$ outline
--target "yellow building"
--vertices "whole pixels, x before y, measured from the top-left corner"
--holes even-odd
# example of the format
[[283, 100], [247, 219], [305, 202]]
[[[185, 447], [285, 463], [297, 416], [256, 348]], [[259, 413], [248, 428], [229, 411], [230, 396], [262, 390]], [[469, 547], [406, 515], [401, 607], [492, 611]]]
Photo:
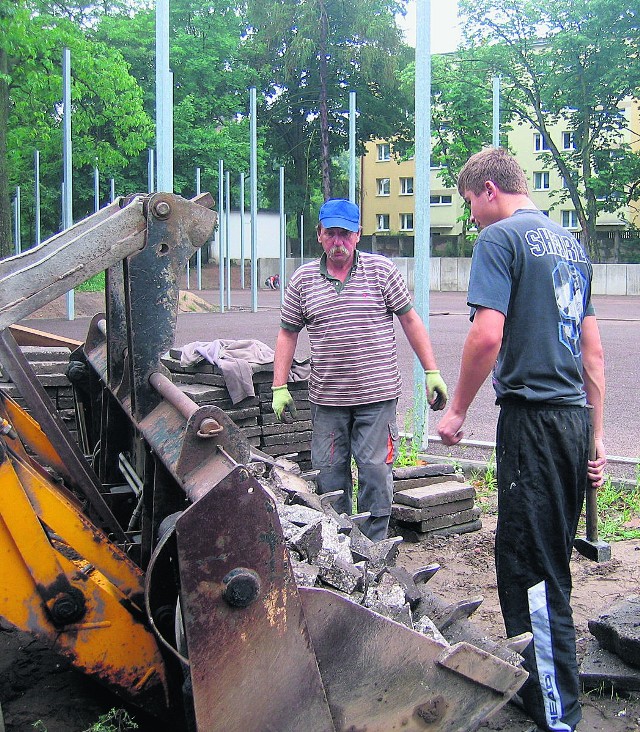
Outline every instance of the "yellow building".
[[[403, 256], [413, 256], [414, 215], [415, 211], [414, 184], [415, 165], [413, 159], [399, 160], [392, 155], [390, 143], [379, 140], [366, 144], [367, 152], [361, 162], [361, 209], [363, 236], [372, 236], [372, 251]], [[438, 174], [438, 168], [431, 170], [430, 190], [431, 206], [430, 210], [432, 242], [433, 249], [440, 248], [447, 243], [454, 243], [461, 230], [458, 220], [463, 211], [463, 202], [455, 189], [445, 187]]]
[[[363, 237], [371, 237], [371, 249], [388, 255], [413, 256], [414, 214], [415, 210], [414, 185], [415, 166], [413, 159], [401, 161], [394, 157], [388, 142], [376, 139], [366, 145], [366, 153], [361, 162], [361, 200]], [[551, 163], [546, 164], [537, 157], [548, 148], [548, 141], [526, 124], [514, 126], [508, 134], [508, 146], [514, 153], [527, 175], [531, 199], [553, 220], [579, 235], [579, 224], [577, 215], [561, 177]], [[455, 253], [459, 236], [462, 230], [460, 220], [463, 210], [463, 202], [456, 189], [444, 186], [437, 168], [432, 168], [430, 175], [430, 205], [432, 254], [451, 255]], [[625, 218], [640, 226], [640, 204], [618, 213], [602, 213], [597, 220], [599, 236], [610, 243], [606, 248], [607, 252], [615, 251], [627, 225]], [[622, 106], [628, 122], [627, 139], [635, 150], [640, 150], [640, 107], [637, 100], [628, 100]], [[552, 131], [554, 142], [561, 150], [570, 151], [573, 147], [573, 135], [559, 123]]]

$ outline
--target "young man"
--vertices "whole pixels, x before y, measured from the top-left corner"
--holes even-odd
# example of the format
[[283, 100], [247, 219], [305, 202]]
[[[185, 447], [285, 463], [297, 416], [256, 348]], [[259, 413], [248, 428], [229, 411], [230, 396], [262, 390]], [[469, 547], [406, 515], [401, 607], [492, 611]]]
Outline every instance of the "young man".
[[401, 385], [392, 317], [396, 315], [426, 374], [427, 399], [433, 408], [442, 409], [446, 402], [447, 388], [437, 368], [429, 337], [421, 319], [413, 308], [408, 290], [396, 266], [384, 256], [356, 251], [360, 236], [360, 214], [358, 206], [345, 199], [329, 199], [320, 209], [317, 236], [324, 252], [320, 259], [302, 266], [294, 274], [286, 288], [274, 358], [273, 410], [280, 421], [286, 411], [295, 412], [294, 403], [286, 385], [300, 330], [307, 326], [311, 348], [311, 372], [309, 386], [313, 425], [312, 464], [319, 471], [317, 482], [320, 493], [343, 490], [343, 497], [334, 504], [337, 512], [351, 514], [352, 498], [351, 456], [355, 459], [358, 469], [358, 512], [370, 512], [371, 518], [359, 525], [364, 534], [376, 542], [387, 536], [393, 492], [392, 465], [397, 442], [396, 407]]
[[[606, 460], [603, 442], [604, 361], [598, 326], [591, 303], [592, 265], [578, 240], [538, 210], [529, 197], [526, 176], [514, 158], [502, 149], [488, 148], [470, 158], [458, 177], [458, 190], [471, 208], [471, 217], [481, 231], [474, 248], [468, 295], [472, 324], [464, 346], [459, 380], [449, 407], [437, 429], [447, 446], [461, 441], [464, 418], [480, 386], [493, 368], [493, 382], [500, 410], [497, 431], [498, 520], [495, 553], [499, 597], [508, 636], [532, 631], [533, 641], [523, 654], [529, 677], [521, 693], [525, 708], [541, 730], [574, 730], [581, 717], [574, 627], [570, 605], [571, 581], [569, 562], [588, 480], [600, 487]], [[588, 411], [592, 413], [597, 460], [588, 461], [591, 430]]]

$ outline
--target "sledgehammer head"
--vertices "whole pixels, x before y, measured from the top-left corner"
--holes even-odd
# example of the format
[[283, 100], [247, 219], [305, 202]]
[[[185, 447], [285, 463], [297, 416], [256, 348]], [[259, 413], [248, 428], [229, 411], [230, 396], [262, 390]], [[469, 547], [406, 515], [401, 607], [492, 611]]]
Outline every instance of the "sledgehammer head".
[[585, 538], [576, 538], [574, 541], [574, 548], [582, 555], [588, 559], [597, 563], [606, 562], [611, 560], [611, 546], [606, 542], [599, 540], [589, 540]]

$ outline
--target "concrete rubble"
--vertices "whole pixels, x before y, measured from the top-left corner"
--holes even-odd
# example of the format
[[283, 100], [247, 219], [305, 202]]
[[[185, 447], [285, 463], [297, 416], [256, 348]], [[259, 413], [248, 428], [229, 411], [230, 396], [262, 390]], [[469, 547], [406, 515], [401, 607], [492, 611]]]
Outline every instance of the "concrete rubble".
[[621, 692], [640, 691], [640, 595], [631, 595], [613, 606], [606, 612], [588, 622], [588, 626], [595, 639], [590, 642], [580, 668], [580, 679], [586, 688], [609, 688]]
[[[500, 644], [488, 638], [468, 621], [482, 601], [481, 597], [470, 598], [453, 604], [444, 602], [428, 589], [427, 584], [439, 569], [437, 564], [428, 565], [412, 573], [396, 564], [402, 537], [394, 536], [380, 542], [373, 542], [364, 535], [350, 517], [336, 514], [331, 501], [315, 494], [315, 484], [280, 467], [252, 463], [253, 470], [259, 480], [275, 498], [296, 581], [302, 587], [327, 587], [374, 611], [446, 645], [467, 641], [514, 665], [521, 663], [517, 638]], [[468, 492], [464, 485], [455, 481], [456, 491]], [[447, 490], [437, 493], [443, 501]]]

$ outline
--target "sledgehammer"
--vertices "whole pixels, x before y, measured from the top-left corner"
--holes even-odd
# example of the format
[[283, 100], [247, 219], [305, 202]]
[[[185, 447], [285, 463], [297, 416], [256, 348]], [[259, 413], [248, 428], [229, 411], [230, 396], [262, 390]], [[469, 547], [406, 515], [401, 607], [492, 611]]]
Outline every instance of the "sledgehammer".
[[[609, 561], [611, 557], [611, 545], [598, 539], [597, 512], [597, 489], [589, 482], [585, 495], [586, 538], [574, 538], [574, 548], [586, 558], [599, 563]], [[593, 461], [596, 457], [595, 440], [593, 422], [593, 408], [590, 404], [588, 406], [591, 425], [591, 432], [589, 454], [589, 459]]]

